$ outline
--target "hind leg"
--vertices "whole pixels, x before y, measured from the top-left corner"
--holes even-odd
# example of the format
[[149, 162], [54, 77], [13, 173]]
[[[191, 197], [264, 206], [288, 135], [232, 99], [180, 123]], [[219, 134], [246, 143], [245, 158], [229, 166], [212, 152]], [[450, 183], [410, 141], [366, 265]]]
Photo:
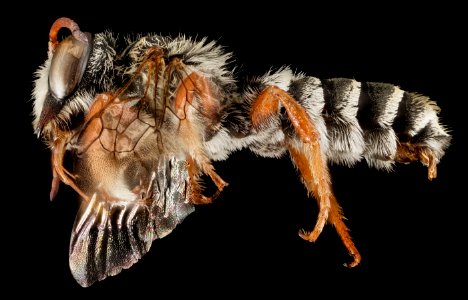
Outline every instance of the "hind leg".
[[262, 128], [262, 124], [267, 123], [269, 118], [276, 114], [279, 114], [280, 104], [284, 107], [290, 120], [293, 125], [297, 136], [287, 140], [287, 146], [293, 162], [297, 167], [301, 173], [302, 179], [309, 193], [317, 199], [319, 207], [319, 212], [316, 224], [314, 228], [311, 232], [301, 231], [299, 235], [304, 239], [313, 242], [317, 239], [327, 221], [333, 225], [353, 259], [352, 263], [346, 264], [349, 267], [353, 267], [360, 263], [361, 257], [357, 249], [352, 241], [347, 228], [343, 221], [344, 217], [332, 191], [330, 176], [325, 157], [321, 150], [319, 141], [320, 137], [319, 133], [316, 129], [314, 123], [305, 110], [300, 104], [285, 91], [275, 86], [270, 86], [263, 90], [258, 96], [253, 105], [251, 114], [253, 126], [258, 129]]

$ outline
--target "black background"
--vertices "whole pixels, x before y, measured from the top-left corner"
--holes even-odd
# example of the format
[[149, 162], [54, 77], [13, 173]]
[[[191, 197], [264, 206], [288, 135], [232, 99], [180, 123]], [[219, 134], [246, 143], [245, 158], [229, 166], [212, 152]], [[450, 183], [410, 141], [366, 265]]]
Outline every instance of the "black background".
[[[422, 5], [414, 9], [404, 5], [351, 5], [303, 6], [288, 1], [256, 8], [247, 4], [221, 3], [211, 6], [194, 3], [138, 3], [116, 4], [100, 9], [81, 3], [68, 7], [43, 7], [32, 17], [19, 17], [14, 24], [3, 24], [6, 34], [5, 53], [7, 82], [3, 87], [8, 93], [3, 113], [7, 135], [4, 140], [6, 185], [4, 220], [7, 275], [10, 286], [20, 294], [30, 287], [61, 295], [93, 295], [104, 290], [108, 296], [127, 290], [136, 293], [153, 293], [156, 300], [161, 294], [226, 297], [304, 292], [308, 299], [319, 293], [383, 296], [389, 293], [422, 295], [438, 291], [452, 293], [458, 289], [462, 278], [454, 274], [466, 270], [464, 239], [464, 212], [461, 208], [466, 198], [463, 187], [466, 170], [463, 149], [467, 126], [462, 122], [466, 107], [466, 47], [461, 44], [467, 37], [459, 7]], [[427, 180], [427, 171], [421, 164], [399, 165], [390, 173], [369, 169], [364, 162], [353, 168], [331, 166], [335, 193], [344, 210], [353, 238], [363, 257], [362, 264], [351, 270], [342, 266], [349, 258], [335, 231], [328, 225], [315, 244], [303, 241], [296, 234], [301, 227], [312, 229], [317, 211], [315, 200], [309, 199], [287, 157], [277, 160], [259, 158], [247, 151], [236, 153], [227, 161], [214, 163], [218, 172], [230, 185], [212, 205], [199, 207], [170, 236], [154, 242], [151, 251], [132, 268], [84, 290], [77, 285], [68, 269], [68, 243], [77, 205], [74, 191], [62, 185], [56, 201], [48, 201], [51, 174], [48, 149], [33, 135], [31, 123], [31, 93], [33, 73], [46, 58], [49, 29], [56, 18], [64, 16], [74, 19], [83, 31], [100, 32], [106, 29], [121, 33], [152, 32], [168, 35], [183, 34], [214, 39], [234, 53], [239, 69], [239, 77], [260, 75], [272, 68], [289, 65], [294, 69], [319, 78], [346, 77], [362, 81], [376, 81], [393, 83], [406, 90], [422, 93], [437, 101], [442, 110], [441, 119], [453, 132], [453, 144], [439, 165], [439, 177], [431, 182]]]

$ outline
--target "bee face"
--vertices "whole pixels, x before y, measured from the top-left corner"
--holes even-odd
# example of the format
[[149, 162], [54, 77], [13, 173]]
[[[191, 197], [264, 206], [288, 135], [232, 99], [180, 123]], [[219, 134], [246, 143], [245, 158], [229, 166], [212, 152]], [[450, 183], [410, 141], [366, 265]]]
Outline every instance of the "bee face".
[[[73, 128], [73, 118], [87, 111], [97, 92], [101, 91], [104, 84], [109, 91], [109, 86], [112, 79], [107, 72], [112, 64], [114, 51], [111, 45], [114, 39], [108, 34], [100, 34], [96, 36], [80, 31], [76, 23], [66, 18], [61, 18], [54, 23], [49, 35], [49, 46], [48, 59], [37, 71], [33, 94], [34, 102], [34, 127], [37, 134], [43, 136], [47, 139], [52, 127], [58, 127], [62, 129], [68, 129]], [[58, 42], [57, 37], [58, 31], [63, 28], [69, 29], [72, 34]], [[104, 47], [107, 51], [101, 51]]]

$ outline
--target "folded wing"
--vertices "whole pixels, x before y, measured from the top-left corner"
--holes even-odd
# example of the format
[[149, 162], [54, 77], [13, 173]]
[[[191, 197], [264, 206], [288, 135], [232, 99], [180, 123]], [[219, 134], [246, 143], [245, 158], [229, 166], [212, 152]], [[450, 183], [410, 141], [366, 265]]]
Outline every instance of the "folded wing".
[[167, 160], [160, 160], [151, 178], [150, 188], [152, 189], [151, 198], [139, 200], [109, 199], [105, 194], [99, 191], [95, 192], [89, 201], [83, 201], [76, 218], [72, 233], [70, 247], [70, 267], [74, 277], [80, 285], [86, 287], [109, 276], [115, 275], [128, 268], [138, 261], [150, 248], [153, 240], [166, 236], [194, 210], [193, 206], [188, 200], [189, 186], [186, 162], [173, 159]]

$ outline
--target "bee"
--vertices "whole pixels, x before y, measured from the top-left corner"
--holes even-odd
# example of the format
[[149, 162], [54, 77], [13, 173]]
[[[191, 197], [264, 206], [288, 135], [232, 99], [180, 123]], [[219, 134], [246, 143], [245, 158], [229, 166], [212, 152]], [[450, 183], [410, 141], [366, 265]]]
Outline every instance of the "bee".
[[[249, 80], [243, 89], [235, 78], [232, 55], [214, 42], [203, 39], [197, 40], [183, 36], [169, 37], [149, 34], [122, 38], [108, 31], [96, 34], [82, 32], [76, 22], [68, 18], [60, 18], [53, 23], [49, 35], [48, 58], [36, 73], [34, 85], [33, 125], [35, 132], [51, 150], [52, 180], [50, 195], [51, 200], [56, 196], [61, 182], [73, 188], [80, 195], [81, 203], [72, 231], [69, 252], [70, 269], [77, 282], [84, 288], [129, 268], [148, 252], [154, 240], [166, 236], [194, 210], [195, 205], [212, 203], [228, 184], [216, 171], [212, 162], [227, 159], [231, 153], [246, 148], [261, 156], [278, 158], [289, 154], [307, 190], [317, 201], [319, 211], [313, 231], [299, 231], [300, 238], [314, 243], [327, 223], [334, 227], [351, 257], [346, 267], [354, 267], [360, 263], [361, 257], [349, 233], [342, 210], [334, 196], [328, 164], [335, 163], [351, 167], [363, 159], [372, 167], [391, 171], [393, 164], [419, 161], [428, 168], [428, 179], [437, 177], [437, 165], [450, 143], [451, 135], [438, 119], [439, 109], [435, 102], [420, 94], [405, 91], [392, 84], [359, 81], [343, 78], [321, 79], [296, 72], [284, 67]], [[203, 189], [202, 176], [210, 179], [216, 188], [214, 194], [206, 195]], [[59, 32], [63, 29], [69, 31], [71, 35], [59, 41]], [[72, 157], [72, 168], [65, 167], [65, 156]]]

